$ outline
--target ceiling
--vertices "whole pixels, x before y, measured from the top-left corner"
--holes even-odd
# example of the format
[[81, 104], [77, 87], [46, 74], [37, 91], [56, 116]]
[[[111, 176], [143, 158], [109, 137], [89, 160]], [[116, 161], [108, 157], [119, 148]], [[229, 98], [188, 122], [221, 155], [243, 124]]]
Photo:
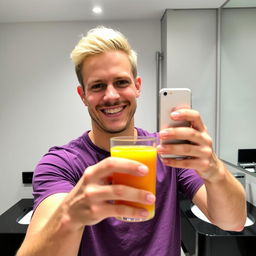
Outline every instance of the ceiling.
[[[123, 20], [156, 19], [160, 20], [166, 8], [167, 9], [186, 9], [209, 8], [219, 8], [228, 0], [0, 0], [0, 23], [19, 22], [32, 22], [57, 21], [108, 20]], [[94, 5], [100, 5], [103, 9], [103, 13], [100, 15], [96, 15], [91, 12]]]

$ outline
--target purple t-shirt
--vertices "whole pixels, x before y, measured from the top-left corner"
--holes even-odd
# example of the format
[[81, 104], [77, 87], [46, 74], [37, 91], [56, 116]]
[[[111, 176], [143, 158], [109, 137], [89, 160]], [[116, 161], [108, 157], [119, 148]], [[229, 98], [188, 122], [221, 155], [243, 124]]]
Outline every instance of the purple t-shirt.
[[[157, 164], [157, 174], [156, 205], [155, 217], [149, 221], [136, 223], [129, 223], [120, 221], [114, 218], [108, 218], [95, 225], [85, 227], [80, 247], [79, 255], [102, 256], [157, 256], [176, 256], [180, 255], [180, 215], [178, 197], [179, 191], [185, 194], [188, 198], [192, 199], [195, 193], [203, 183], [202, 179], [198, 176], [194, 170], [173, 168], [165, 166], [158, 157]], [[76, 184], [88, 166], [94, 165], [101, 160], [110, 156], [110, 153], [99, 148], [91, 142], [87, 132], [80, 137], [61, 147], [53, 147], [49, 151], [39, 162], [34, 172], [33, 183], [34, 209], [48, 196], [56, 193], [65, 192], [69, 192]], [[154, 136], [158, 136], [156, 132], [152, 134], [138, 128], [138, 135]]]

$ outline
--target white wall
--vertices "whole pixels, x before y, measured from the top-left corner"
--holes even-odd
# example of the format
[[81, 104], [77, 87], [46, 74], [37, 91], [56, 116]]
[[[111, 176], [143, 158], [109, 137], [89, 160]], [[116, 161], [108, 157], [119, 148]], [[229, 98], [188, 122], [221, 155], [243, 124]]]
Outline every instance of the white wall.
[[[22, 198], [31, 197], [32, 187], [22, 185], [21, 171], [33, 171], [34, 167], [40, 158], [51, 146], [63, 144], [81, 135], [85, 130], [90, 129], [90, 119], [76, 92], [77, 81], [72, 63], [69, 58], [69, 54], [79, 39], [81, 34], [85, 34], [90, 29], [99, 24], [95, 22], [54, 22], [49, 23], [36, 23], [0, 24], [0, 128], [1, 143], [0, 152], [0, 214]], [[142, 127], [150, 131], [156, 131], [156, 78], [155, 53], [160, 50], [160, 21], [154, 20], [146, 21], [127, 21], [105, 22], [99, 23], [119, 30], [125, 34], [134, 48], [138, 53], [138, 70], [143, 82], [143, 89], [135, 119], [137, 126]]]
[[208, 129], [210, 135], [214, 142], [215, 136], [215, 125], [216, 103], [216, 17], [216, 10], [167, 10], [164, 18], [162, 22], [163, 27], [162, 44], [164, 55], [164, 65], [162, 78], [164, 87], [189, 87], [192, 91], [192, 104], [193, 108], [199, 111]]
[[238, 151], [239, 148], [256, 148], [256, 138], [255, 134], [256, 122], [256, 116], [255, 112], [256, 106], [256, 102], [255, 98], [256, 94], [256, 36], [255, 28], [256, 20], [256, 8], [252, 9], [225, 9], [222, 11], [221, 56], [221, 108], [220, 131], [220, 154], [221, 158], [236, 164]]

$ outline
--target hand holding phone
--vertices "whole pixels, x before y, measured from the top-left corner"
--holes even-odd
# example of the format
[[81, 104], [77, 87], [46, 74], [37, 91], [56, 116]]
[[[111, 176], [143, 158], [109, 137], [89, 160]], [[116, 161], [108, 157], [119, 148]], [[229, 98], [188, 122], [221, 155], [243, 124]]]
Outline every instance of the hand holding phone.
[[[178, 109], [185, 108], [191, 108], [191, 90], [187, 88], [164, 88], [159, 91], [160, 97], [160, 130], [165, 129], [171, 127], [188, 127], [190, 126], [190, 122], [186, 121], [176, 121], [172, 120], [170, 116], [171, 112], [172, 112]], [[164, 144], [187, 144], [191, 143], [189, 141], [179, 140], [162, 140], [161, 143]], [[162, 158], [175, 158], [182, 159], [186, 158], [184, 156], [174, 155], [169, 154], [167, 155], [161, 155]]]

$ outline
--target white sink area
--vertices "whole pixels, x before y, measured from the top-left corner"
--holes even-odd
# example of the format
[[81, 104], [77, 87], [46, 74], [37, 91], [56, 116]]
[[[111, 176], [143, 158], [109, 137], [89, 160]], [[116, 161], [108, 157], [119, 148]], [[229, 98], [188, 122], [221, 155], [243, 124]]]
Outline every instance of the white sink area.
[[33, 212], [32, 210], [30, 211], [26, 214], [19, 220], [18, 219], [18, 223], [24, 225], [28, 225], [30, 222]]
[[[191, 208], [192, 213], [197, 217], [202, 220], [206, 222], [211, 223], [208, 219], [199, 208], [195, 205], [194, 204]], [[245, 225], [245, 227], [250, 226], [254, 224], [254, 220], [253, 222], [250, 218], [247, 217]]]

